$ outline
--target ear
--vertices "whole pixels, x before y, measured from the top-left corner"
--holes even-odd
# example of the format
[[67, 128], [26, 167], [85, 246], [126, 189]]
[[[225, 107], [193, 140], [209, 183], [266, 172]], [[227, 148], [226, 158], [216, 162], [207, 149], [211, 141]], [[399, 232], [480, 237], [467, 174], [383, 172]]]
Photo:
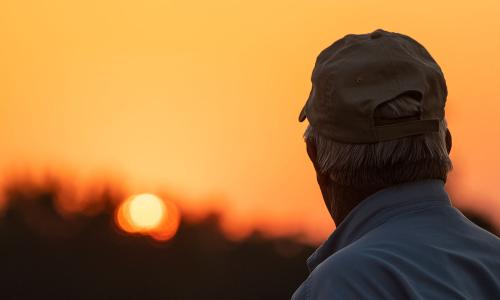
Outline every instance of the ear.
[[452, 148], [452, 138], [451, 133], [448, 128], [446, 131], [446, 138], [445, 136], [447, 150], [448, 154], [449, 154]]

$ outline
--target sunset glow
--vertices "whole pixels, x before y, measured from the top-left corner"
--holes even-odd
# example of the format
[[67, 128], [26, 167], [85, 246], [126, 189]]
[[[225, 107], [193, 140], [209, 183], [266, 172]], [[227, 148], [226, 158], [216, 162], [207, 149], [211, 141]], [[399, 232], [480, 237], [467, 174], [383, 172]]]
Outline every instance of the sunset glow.
[[119, 207], [116, 212], [116, 221], [118, 226], [124, 231], [130, 233], [136, 233], [149, 235], [157, 240], [166, 240], [172, 237], [177, 230], [179, 224], [180, 218], [179, 212], [176, 206], [172, 202], [163, 200], [159, 197], [153, 194], [139, 194], [128, 197]]

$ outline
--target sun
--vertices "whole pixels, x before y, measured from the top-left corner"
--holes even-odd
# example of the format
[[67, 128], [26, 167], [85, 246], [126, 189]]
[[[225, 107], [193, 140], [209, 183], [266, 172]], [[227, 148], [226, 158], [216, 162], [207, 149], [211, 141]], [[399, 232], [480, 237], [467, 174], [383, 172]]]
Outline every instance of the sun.
[[142, 194], [134, 196], [130, 201], [129, 207], [129, 216], [132, 223], [139, 229], [148, 230], [156, 227], [160, 223], [166, 212], [165, 207], [161, 199], [155, 195], [151, 194]]
[[135, 233], [148, 235], [157, 240], [164, 241], [169, 239], [174, 236], [178, 228], [180, 221], [180, 213], [174, 202], [165, 200], [154, 194], [145, 193], [130, 196], [118, 206], [115, 215], [115, 223], [124, 231], [130, 233]]

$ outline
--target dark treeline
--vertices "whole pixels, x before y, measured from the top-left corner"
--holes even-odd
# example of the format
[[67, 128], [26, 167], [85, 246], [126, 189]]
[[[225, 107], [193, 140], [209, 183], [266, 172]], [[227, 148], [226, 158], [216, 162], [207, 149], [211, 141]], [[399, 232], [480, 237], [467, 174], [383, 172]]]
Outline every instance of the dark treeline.
[[38, 187], [17, 185], [8, 187], [6, 192], [9, 204], [0, 220], [0, 299], [288, 299], [307, 274], [305, 260], [314, 249], [291, 238], [270, 239], [257, 231], [242, 241], [228, 240], [221, 231], [218, 214], [210, 214], [196, 223], [182, 222], [175, 237], [167, 242], [156, 242], [149, 237], [122, 233], [114, 224], [113, 209], [110, 205], [94, 216], [65, 216], [58, 213], [54, 205], [58, 190], [54, 187]]
[[[58, 213], [54, 204], [59, 189], [49, 186], [40, 188], [21, 184], [7, 186], [6, 193], [9, 204], [0, 219], [0, 299], [289, 299], [294, 290], [307, 276], [305, 261], [315, 248], [296, 241], [293, 237], [272, 239], [258, 232], [240, 241], [231, 241], [220, 231], [218, 214], [211, 214], [196, 223], [182, 222], [175, 237], [167, 242], [155, 242], [149, 237], [125, 234], [117, 229], [113, 219], [113, 208], [108, 194], [103, 201], [108, 204], [98, 213], [92, 216], [75, 215], [65, 216]], [[493, 230], [490, 224], [475, 214], [470, 218], [488, 230]]]

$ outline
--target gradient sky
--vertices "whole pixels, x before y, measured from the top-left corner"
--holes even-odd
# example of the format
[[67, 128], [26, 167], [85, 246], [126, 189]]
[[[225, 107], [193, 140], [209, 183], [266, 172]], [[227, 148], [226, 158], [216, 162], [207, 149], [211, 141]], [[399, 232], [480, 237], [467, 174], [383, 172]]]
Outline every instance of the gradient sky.
[[403, 1], [262, 1], [189, 1], [183, 0], [145, 1], [52, 1], [2, 1], [0, 7], [0, 176], [7, 176], [7, 170], [24, 168], [64, 170], [80, 180], [111, 173], [134, 192], [147, 192], [164, 187], [189, 199], [180, 205], [193, 210], [213, 206], [226, 212], [226, 229], [240, 233], [255, 225], [274, 233], [305, 231], [311, 239], [320, 240], [332, 230], [333, 224], [324, 208], [301, 136], [307, 124], [297, 122], [297, 117], [310, 89], [310, 75], [317, 53], [347, 33], [367, 33], [379, 28], [411, 35], [426, 47], [441, 66], [446, 76], [449, 91], [447, 115], [454, 140], [452, 155], [456, 168], [453, 175], [457, 205], [478, 209], [500, 221], [500, 192], [497, 172], [500, 165], [500, 75], [500, 1], [420, 1], [416, 4]]

